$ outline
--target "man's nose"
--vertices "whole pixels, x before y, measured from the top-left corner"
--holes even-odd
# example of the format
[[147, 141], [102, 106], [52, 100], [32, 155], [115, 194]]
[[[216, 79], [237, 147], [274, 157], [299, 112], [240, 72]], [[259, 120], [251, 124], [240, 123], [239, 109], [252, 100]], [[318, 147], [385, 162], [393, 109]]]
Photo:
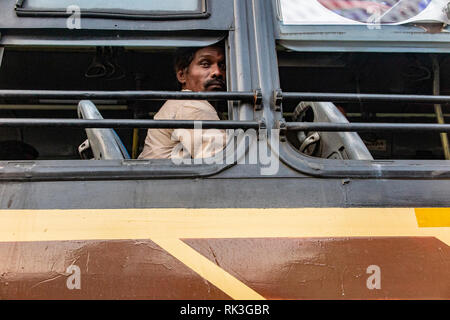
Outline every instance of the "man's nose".
[[225, 70], [224, 70], [217, 64], [215, 64], [212, 66], [211, 75], [213, 78], [220, 78], [224, 79], [225, 75]]

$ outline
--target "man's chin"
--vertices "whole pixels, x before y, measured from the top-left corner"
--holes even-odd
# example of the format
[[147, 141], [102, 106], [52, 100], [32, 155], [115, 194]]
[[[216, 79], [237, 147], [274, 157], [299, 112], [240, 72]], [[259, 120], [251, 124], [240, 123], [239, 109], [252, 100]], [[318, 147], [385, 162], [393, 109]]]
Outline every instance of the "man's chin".
[[225, 87], [218, 85], [211, 85], [206, 88], [206, 91], [225, 91], [226, 89]]

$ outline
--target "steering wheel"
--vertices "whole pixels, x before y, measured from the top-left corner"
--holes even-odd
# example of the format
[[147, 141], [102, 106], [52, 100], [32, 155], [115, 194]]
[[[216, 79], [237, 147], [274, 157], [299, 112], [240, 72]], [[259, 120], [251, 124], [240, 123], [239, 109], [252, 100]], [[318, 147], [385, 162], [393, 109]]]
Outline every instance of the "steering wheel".
[[[321, 137], [319, 133], [314, 131], [309, 132], [303, 131], [299, 131], [297, 134], [297, 138], [300, 145], [299, 151], [307, 155], [312, 156], [317, 156], [320, 151], [320, 147]], [[293, 120], [296, 122], [314, 122], [314, 112], [310, 104], [302, 102], [298, 104], [293, 113]]]

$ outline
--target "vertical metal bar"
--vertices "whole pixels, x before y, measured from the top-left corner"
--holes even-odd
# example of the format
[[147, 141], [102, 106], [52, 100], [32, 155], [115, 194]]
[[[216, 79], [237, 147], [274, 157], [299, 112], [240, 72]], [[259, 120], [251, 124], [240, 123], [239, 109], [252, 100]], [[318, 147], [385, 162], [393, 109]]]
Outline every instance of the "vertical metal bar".
[[[0, 47], [0, 67], [2, 66], [2, 62], [4, 51], [4, 47]], [[1, 38], [1, 34], [0, 36]]]
[[[248, 28], [248, 15], [245, 1], [238, 0], [234, 0], [234, 30], [231, 30], [229, 34], [228, 43], [230, 47], [230, 58], [231, 68], [229, 68], [229, 79], [228, 83], [232, 91], [253, 91], [257, 89], [256, 85], [253, 80], [251, 60], [250, 58], [252, 50], [250, 36]], [[233, 117], [229, 119], [238, 120], [253, 120], [253, 105], [250, 103], [241, 101], [239, 109], [235, 108], [233, 110]], [[236, 102], [228, 102], [231, 103], [236, 104]]]
[[[226, 84], [227, 90], [235, 90], [233, 85], [236, 81], [235, 72], [231, 69], [235, 68], [236, 62], [235, 54], [231, 54], [231, 33], [225, 41], [225, 46], [224, 51], [225, 49], [226, 67]], [[227, 101], [228, 120], [233, 120], [237, 119], [236, 115], [237, 110], [233, 110], [237, 108], [237, 107], [234, 101]]]
[[[436, 55], [431, 55], [434, 76], [433, 81], [433, 95], [440, 95], [440, 67], [438, 59]], [[445, 159], [450, 161], [450, 153], [448, 137], [447, 133], [440, 133], [441, 141], [444, 153]], [[439, 104], [434, 105], [435, 112], [437, 119], [438, 124], [443, 124], [445, 123], [441, 105]]]
[[267, 0], [253, 0], [247, 2], [252, 13], [252, 25], [255, 36], [255, 59], [257, 66], [259, 85], [261, 89], [262, 95], [263, 116], [268, 129], [275, 128], [277, 120], [280, 120], [282, 116], [281, 112], [274, 112], [273, 99], [273, 94], [280, 86], [279, 82], [278, 67], [275, 38], [274, 30], [273, 1]]
[[135, 128], [133, 130], [132, 151], [132, 159], [136, 159], [138, 156], [137, 152], [138, 154], [139, 139], [138, 132], [139, 134], [139, 129]]
[[[139, 129], [137, 128], [133, 128], [131, 158], [133, 159], [137, 159], [138, 155], [139, 141]], [[138, 72], [135, 76], [135, 84], [136, 90], [142, 90], [142, 83], [144, 76], [143, 74], [139, 73]], [[138, 114], [137, 107], [139, 107], [139, 102], [134, 102], [133, 114], [133, 118], [136, 119], [138, 118]]]

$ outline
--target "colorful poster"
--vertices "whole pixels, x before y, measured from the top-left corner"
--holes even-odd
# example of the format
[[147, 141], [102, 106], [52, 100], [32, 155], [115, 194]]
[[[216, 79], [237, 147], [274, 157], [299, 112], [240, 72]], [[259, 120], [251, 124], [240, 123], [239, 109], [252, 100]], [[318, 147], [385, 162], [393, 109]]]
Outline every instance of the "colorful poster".
[[279, 6], [282, 23], [288, 25], [310, 24], [339, 25], [345, 24], [364, 25], [377, 24], [396, 25], [414, 22], [437, 22], [449, 24], [450, 20], [449, 3], [447, 0], [279, 0]]

